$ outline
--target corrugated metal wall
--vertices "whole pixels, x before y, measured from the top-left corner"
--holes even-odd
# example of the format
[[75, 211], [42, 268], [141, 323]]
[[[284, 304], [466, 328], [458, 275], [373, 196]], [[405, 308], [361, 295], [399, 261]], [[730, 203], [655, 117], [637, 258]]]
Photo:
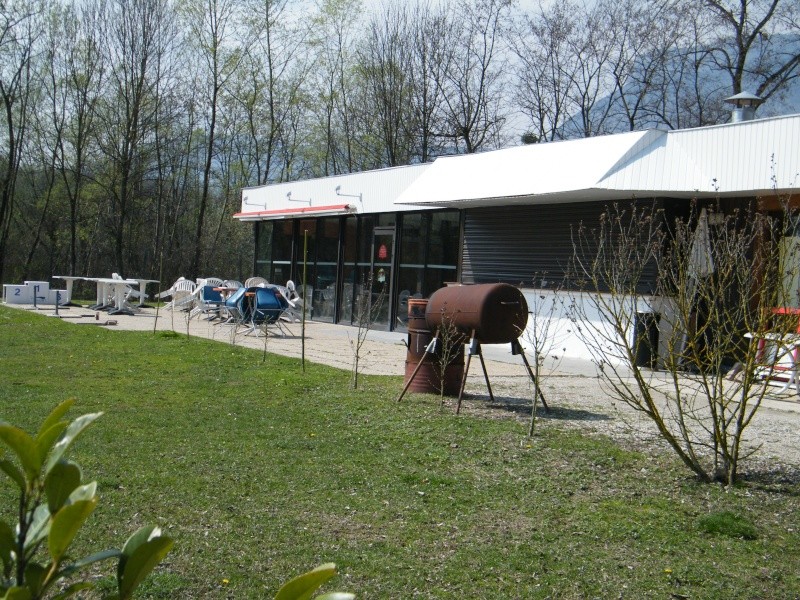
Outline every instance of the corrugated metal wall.
[[[547, 287], [561, 284], [568, 272], [574, 252], [573, 237], [581, 223], [591, 230], [598, 226], [600, 217], [607, 207], [605, 201], [561, 204], [513, 206], [493, 208], [468, 209], [465, 216], [463, 253], [462, 258], [462, 283], [482, 283], [503, 282], [524, 287]], [[642, 293], [650, 292], [655, 280], [655, 268], [642, 283]], [[543, 286], [540, 280], [543, 276], [550, 284]]]

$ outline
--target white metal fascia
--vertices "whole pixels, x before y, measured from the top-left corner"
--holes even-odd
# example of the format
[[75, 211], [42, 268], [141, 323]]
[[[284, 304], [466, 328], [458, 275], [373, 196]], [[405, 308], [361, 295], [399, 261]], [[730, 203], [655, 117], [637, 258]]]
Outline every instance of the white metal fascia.
[[440, 158], [398, 197], [397, 203], [418, 205], [485, 204], [491, 200], [525, 199], [566, 194], [593, 194], [599, 180], [638, 147], [664, 132], [649, 130], [613, 135], [529, 145], [475, 154]]
[[302, 215], [372, 213], [381, 213], [412, 209], [395, 206], [395, 198], [426, 170], [431, 165], [423, 164], [382, 169], [349, 174], [280, 183], [242, 189], [241, 211], [233, 216], [239, 220], [268, 220], [295, 217]]

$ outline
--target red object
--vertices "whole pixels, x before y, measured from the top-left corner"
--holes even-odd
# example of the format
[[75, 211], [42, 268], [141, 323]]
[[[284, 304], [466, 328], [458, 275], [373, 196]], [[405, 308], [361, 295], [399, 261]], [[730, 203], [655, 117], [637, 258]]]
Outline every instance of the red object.
[[388, 252], [387, 248], [385, 244], [381, 244], [381, 245], [378, 250], [378, 258], [381, 259], [386, 259], [388, 256]]

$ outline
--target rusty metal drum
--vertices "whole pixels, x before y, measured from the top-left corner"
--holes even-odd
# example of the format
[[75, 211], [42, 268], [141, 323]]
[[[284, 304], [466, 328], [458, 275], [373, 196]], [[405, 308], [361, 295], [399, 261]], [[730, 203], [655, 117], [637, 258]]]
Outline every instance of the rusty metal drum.
[[464, 348], [462, 339], [451, 339], [447, 355], [449, 359], [448, 364], [442, 369], [441, 352], [426, 353], [426, 349], [432, 340], [434, 334], [427, 325], [425, 310], [429, 300], [412, 298], [409, 302], [408, 315], [408, 347], [405, 365], [405, 383], [408, 383], [417, 366], [420, 365], [416, 375], [408, 387], [409, 391], [417, 393], [439, 393], [443, 382], [444, 394], [450, 396], [457, 396], [460, 390], [460, 385], [464, 370]]
[[528, 306], [522, 292], [514, 286], [503, 283], [443, 287], [436, 291], [428, 301], [426, 309], [426, 319], [429, 330], [435, 330], [443, 325], [450, 324], [466, 335], [473, 335], [481, 343], [494, 344], [514, 342], [523, 334], [528, 322]]

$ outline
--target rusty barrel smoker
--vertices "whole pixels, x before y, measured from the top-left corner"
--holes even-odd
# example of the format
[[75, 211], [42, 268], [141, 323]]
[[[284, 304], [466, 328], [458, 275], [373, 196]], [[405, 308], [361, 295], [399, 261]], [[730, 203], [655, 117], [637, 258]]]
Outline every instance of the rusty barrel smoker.
[[[406, 363], [406, 384], [398, 399], [399, 401], [410, 387], [415, 391], [438, 391], [438, 387], [422, 390], [415, 386], [422, 386], [430, 377], [423, 377], [419, 385], [414, 382], [427, 361], [436, 366], [435, 360], [427, 344], [435, 338], [458, 341], [462, 363], [459, 367], [461, 381], [457, 391], [458, 399], [457, 412], [459, 411], [471, 358], [474, 354], [479, 356], [490, 397], [494, 399], [481, 348], [481, 343], [492, 344], [510, 343], [512, 354], [521, 356], [531, 379], [536, 384], [536, 380], [519, 340], [525, 330], [528, 320], [528, 306], [523, 294], [518, 288], [505, 283], [449, 286], [436, 291], [427, 302], [424, 311], [427, 328], [423, 334], [419, 317], [420, 303], [413, 307], [409, 301], [409, 354]], [[469, 350], [466, 365], [463, 365], [463, 344], [469, 340]], [[545, 410], [549, 410], [541, 391], [537, 384], [536, 388]], [[420, 333], [411, 336], [412, 326], [420, 328]], [[416, 358], [416, 368], [411, 369]]]
[[445, 287], [438, 290], [430, 297], [426, 309], [426, 321], [431, 330], [444, 326], [453, 326], [462, 333], [479, 342], [490, 344], [511, 343], [517, 340], [524, 332], [528, 319], [528, 308], [525, 298], [518, 288], [504, 283]]
[[[405, 382], [409, 390], [418, 393], [439, 393], [441, 389], [442, 370], [440, 360], [441, 355], [437, 352], [429, 352], [428, 348], [434, 336], [426, 320], [426, 308], [429, 301], [425, 299], [408, 299], [408, 347], [405, 365]], [[450, 396], [458, 395], [464, 370], [464, 355], [463, 338], [451, 339], [448, 354], [450, 359], [444, 369], [444, 381], [443, 394]]]

